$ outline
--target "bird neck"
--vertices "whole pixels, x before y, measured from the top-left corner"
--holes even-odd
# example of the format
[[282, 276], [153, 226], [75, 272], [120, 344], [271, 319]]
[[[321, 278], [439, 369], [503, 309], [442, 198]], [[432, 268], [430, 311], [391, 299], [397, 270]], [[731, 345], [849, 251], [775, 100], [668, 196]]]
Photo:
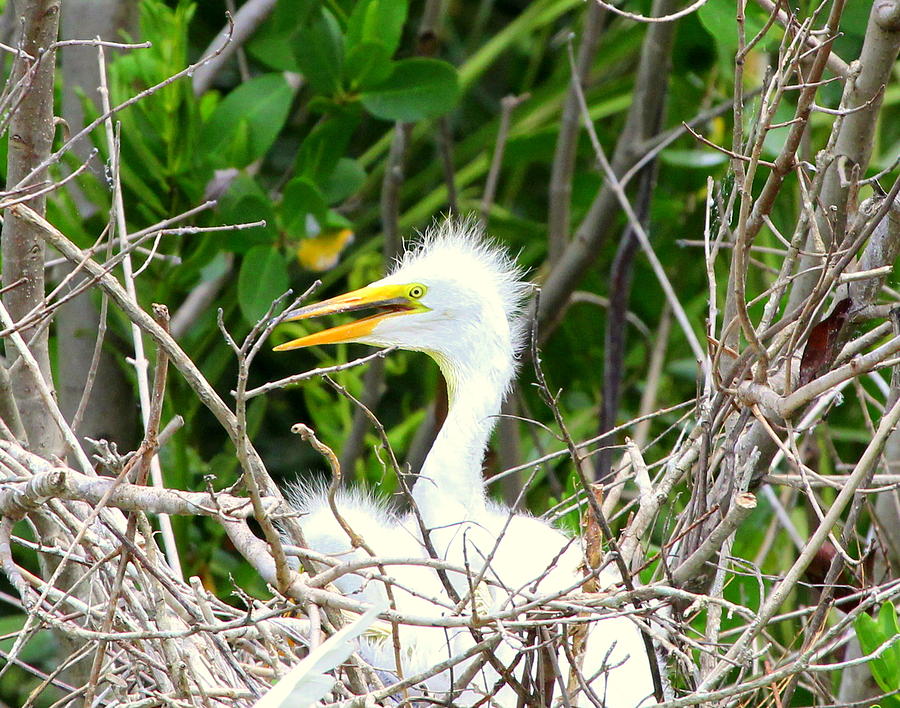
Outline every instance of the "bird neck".
[[448, 413], [422, 468], [412, 493], [426, 527], [433, 529], [471, 520], [486, 508], [486, 495], [482, 472], [482, 465], [489, 438], [496, 421], [504, 395], [514, 374], [511, 354], [486, 362], [463, 366], [432, 355], [438, 363], [447, 382], [448, 396]]

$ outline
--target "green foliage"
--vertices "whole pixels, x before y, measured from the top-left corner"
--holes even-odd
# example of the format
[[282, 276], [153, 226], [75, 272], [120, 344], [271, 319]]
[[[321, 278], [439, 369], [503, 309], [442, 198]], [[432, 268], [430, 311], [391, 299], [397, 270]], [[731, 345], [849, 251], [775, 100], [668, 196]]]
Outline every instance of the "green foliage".
[[430, 59], [407, 59], [396, 63], [386, 79], [363, 93], [361, 102], [373, 115], [386, 120], [413, 122], [442, 115], [451, 109], [457, 100], [458, 84], [455, 70], [446, 63]]
[[[709, 0], [697, 11], [700, 20], [715, 42], [724, 66], [729, 67], [733, 66], [733, 60], [738, 48], [738, 26], [735, 20], [735, 4], [730, 0]], [[744, 28], [745, 44], [753, 40], [766, 25], [769, 16], [767, 12], [754, 3], [748, 3], [745, 7], [745, 23]], [[772, 32], [766, 32], [765, 46], [776, 45], [782, 32], [774, 27]]]
[[344, 45], [337, 21], [332, 14], [323, 8], [309, 25], [303, 28], [298, 35], [294, 50], [299, 69], [315, 92], [327, 95], [334, 95], [340, 91], [343, 63]]
[[299, 72], [300, 68], [293, 49], [298, 45], [308, 16], [317, 5], [306, 0], [279, 0], [268, 20], [256, 31], [247, 46], [249, 52], [252, 57], [270, 68], [278, 70]]
[[287, 290], [289, 279], [283, 256], [277, 248], [259, 245], [252, 248], [244, 255], [238, 280], [238, 300], [246, 322], [252, 325], [263, 317], [273, 301]]
[[216, 108], [204, 124], [199, 149], [209, 157], [211, 164], [216, 167], [229, 166], [244, 167], [264, 156], [271, 147], [284, 124], [293, 99], [293, 91], [281, 74], [268, 74], [248, 80], [230, 93]]
[[[869, 668], [879, 687], [886, 693], [896, 692], [900, 691], [900, 627], [894, 605], [889, 602], [882, 605], [876, 617], [872, 617], [867, 614], [862, 614], [855, 620], [854, 625], [862, 652], [867, 655], [872, 654], [885, 645], [889, 645], [867, 663]], [[882, 708], [900, 708], [900, 696], [890, 695], [880, 700]]]
[[389, 55], [393, 55], [399, 45], [408, 10], [407, 0], [362, 0], [355, 4], [349, 19], [345, 39], [348, 50], [363, 45], [381, 45]]

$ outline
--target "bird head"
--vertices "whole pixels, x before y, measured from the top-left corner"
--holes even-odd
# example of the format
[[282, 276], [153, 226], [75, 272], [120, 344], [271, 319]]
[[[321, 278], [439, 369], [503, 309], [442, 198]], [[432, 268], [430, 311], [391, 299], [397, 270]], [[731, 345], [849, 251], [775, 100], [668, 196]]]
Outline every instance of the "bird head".
[[288, 312], [283, 319], [288, 322], [334, 314], [371, 311], [369, 315], [279, 345], [274, 350], [281, 351], [323, 344], [355, 342], [384, 347], [391, 346], [428, 353], [442, 366], [457, 369], [472, 365], [489, 365], [492, 358], [513, 360], [522, 338], [521, 305], [527, 286], [521, 282], [521, 272], [505, 252], [485, 239], [480, 228], [470, 221], [448, 220], [440, 224], [404, 253], [389, 275], [360, 289]]

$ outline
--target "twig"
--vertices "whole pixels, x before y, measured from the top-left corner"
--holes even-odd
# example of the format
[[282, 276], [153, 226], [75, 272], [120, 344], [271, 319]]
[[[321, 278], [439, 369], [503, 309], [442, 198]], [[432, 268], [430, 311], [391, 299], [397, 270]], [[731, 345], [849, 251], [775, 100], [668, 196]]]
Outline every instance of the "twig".
[[[610, 548], [611, 557], [619, 572], [622, 582], [629, 591], [634, 591], [635, 588], [626, 558], [622, 555], [618, 543], [594, 494], [582, 468], [582, 459], [559, 409], [557, 398], [552, 395], [543, 372], [537, 347], [538, 336], [537, 329], [537, 315], [539, 304], [539, 292], [535, 296], [531, 343], [532, 361], [538, 386], [544, 399], [551, 411], [565, 441], [578, 479], [587, 499], [589, 508], [596, 522], [602, 531], [605, 539]], [[641, 629], [641, 635], [644, 642], [654, 686], [654, 693], [660, 700], [662, 695], [661, 681], [651, 637]], [[640, 602], [636, 602], [634, 606], [641, 608]]]
[[[138, 302], [133, 269], [130, 255], [127, 251], [127, 229], [120, 174], [119, 145], [112, 122], [104, 47], [98, 46], [98, 63], [100, 84], [98, 90], [101, 101], [101, 109], [107, 116], [104, 125], [109, 154], [113, 187], [113, 206], [112, 217], [115, 228], [110, 237], [118, 233], [120, 250], [126, 250], [122, 263], [125, 290], [134, 304]], [[146, 435], [155, 437], [156, 431], [151, 431], [151, 397], [147, 369], [148, 364], [140, 328], [132, 321], [131, 329], [134, 351], [132, 361], [136, 374], [142, 421]], [[182, 580], [180, 560], [170, 520], [164, 516], [159, 519], [168, 560], [177, 577]], [[154, 453], [148, 459], [151, 478], [155, 487], [162, 488], [164, 484], [160, 462]], [[168, 328], [168, 314], [166, 310], [164, 330]], [[160, 350], [159, 355], [167, 362], [164, 351]]]
[[[548, 197], [548, 257], [551, 264], [555, 263], [563, 253], [568, 240], [570, 231], [572, 183], [574, 173], [580, 112], [577, 97], [571, 85], [566, 94], [551, 171]], [[571, 81], [583, 84], [587, 77], [600, 39], [602, 27], [606, 18], [606, 12], [599, 3], [589, 2], [585, 14], [583, 32], [576, 62], [577, 70]]]
[[759, 611], [758, 616], [748, 627], [697, 689], [700, 694], [715, 686], [730, 669], [732, 661], [736, 660], [772, 617], [799, 580], [846, 506], [853, 498], [859, 486], [877, 463], [887, 437], [900, 420], [900, 400], [885, 415], [880, 422], [876, 434], [855, 466], [846, 485], [841, 489], [822, 521], [810, 537], [803, 551], [775, 588], [766, 599]]
[[674, 585], [680, 586], [695, 579], [700, 569], [714, 554], [720, 550], [724, 542], [743, 522], [756, 507], [756, 499], [754, 495], [749, 493], [742, 493], [737, 496], [725, 516], [692, 555], [687, 558], [676, 568], [672, 572], [672, 581]]
[[272, 391], [288, 387], [309, 379], [319, 377], [353, 368], [368, 363], [374, 359], [383, 358], [396, 350], [396, 346], [380, 349], [372, 353], [344, 363], [326, 367], [321, 367], [280, 379], [246, 391], [245, 396], [249, 399], [266, 394]]
[[689, 6], [677, 12], [671, 14], [660, 16], [646, 16], [634, 13], [628, 12], [617, 7], [602, 0], [593, 0], [609, 11], [626, 18], [643, 23], [663, 23], [672, 22], [693, 13], [706, 4], [707, 0], [696, 0]]
[[[41, 371], [38, 363], [18, 331], [12, 330], [9, 335], [12, 344], [28, 371], [27, 376], [31, 377], [37, 394], [45, 409], [44, 416], [48, 415], [61, 434], [69, 451], [73, 454], [84, 472], [90, 475], [95, 474], [93, 467], [81, 447], [76, 437], [60, 411], [53, 392]], [[5, 306], [0, 301], [0, 322], [6, 328], [13, 328], [14, 324]], [[13, 209], [29, 209], [22, 204]]]
[[193, 91], [195, 96], [203, 96], [211, 87], [214, 79], [235, 52], [244, 45], [257, 29], [270, 15], [276, 4], [276, 0], [248, 0], [232, 17], [230, 13], [226, 13], [227, 23], [202, 55], [207, 60], [193, 72]]
[[[695, 335], [690, 322], [662, 266], [654, 252], [647, 236], [625, 195], [617, 178], [606, 157], [589, 117], [589, 112], [583, 93], [575, 84], [583, 119], [596, 154], [600, 162], [607, 180], [626, 215], [640, 243], [669, 302], [687, 340], [696, 358], [706, 368], [708, 364], [706, 355]], [[569, 45], [569, 54], [570, 64], [574, 64], [574, 56]]]
[[508, 135], [511, 116], [516, 107], [530, 98], [530, 93], [519, 96], [508, 95], [501, 100], [501, 111], [499, 127], [492, 158], [486, 181], [480, 210], [482, 221], [486, 224], [494, 201]]

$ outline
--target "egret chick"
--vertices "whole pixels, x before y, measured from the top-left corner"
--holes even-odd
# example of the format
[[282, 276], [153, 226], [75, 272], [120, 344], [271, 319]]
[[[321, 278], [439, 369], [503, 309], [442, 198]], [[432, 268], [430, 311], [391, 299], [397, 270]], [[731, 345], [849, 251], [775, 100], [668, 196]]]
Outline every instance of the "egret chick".
[[[483, 578], [472, 599], [483, 613], [525, 603], [526, 597], [579, 590], [583, 578], [583, 552], [578, 541], [536, 518], [515, 512], [488, 499], [482, 475], [483, 458], [504, 397], [511, 387], [527, 329], [522, 307], [528, 288], [520, 270], [506, 252], [485, 238], [476, 222], [445, 220], [402, 255], [389, 275], [361, 289], [291, 311], [283, 319], [298, 320], [371, 309], [374, 314], [278, 345], [277, 351], [334, 343], [356, 342], [379, 347], [396, 347], [426, 353], [437, 363], [448, 385], [448, 413], [411, 492], [421, 523], [412, 512], [402, 516], [372, 496], [359, 491], [344, 492], [337, 502], [341, 515], [379, 557], [429, 558], [421, 527], [425, 528], [438, 558], [468, 569], [471, 575], [448, 572], [452, 598], [433, 569], [407, 565], [389, 566], [385, 571], [396, 580], [397, 611], [434, 617], [436, 603], [447, 615], [458, 599], [470, 596], [472, 578]], [[627, 617], [610, 617], [591, 623], [583, 673], [607, 708], [632, 708], [653, 703], [653, 678], [640, 629]], [[363, 643], [362, 652], [377, 668], [408, 677], [474, 646], [472, 634], [464, 628], [401, 627], [400, 631], [404, 651], [399, 672], [389, 641]], [[302, 514], [307, 541], [314, 550], [347, 558], [366, 558], [360, 549], [352, 550], [347, 535], [336, 521], [321, 490], [303, 490], [295, 500]], [[517, 695], [508, 687], [495, 691], [499, 675], [488, 663], [453, 705], [473, 705], [489, 694], [495, 706], [517, 706]], [[381, 585], [348, 573], [336, 583], [343, 593], [358, 594], [373, 603], [383, 597]], [[452, 689], [448, 671], [425, 682], [428, 691], [443, 692]], [[515, 648], [506, 642], [496, 654], [508, 667], [515, 657]], [[600, 575], [600, 587], [609, 587], [621, 579], [611, 568]], [[558, 660], [563, 683], [568, 683], [568, 661], [560, 650]], [[582, 690], [578, 692], [573, 705], [592, 705]], [[455, 669], [457, 676], [465, 670], [463, 663]]]

